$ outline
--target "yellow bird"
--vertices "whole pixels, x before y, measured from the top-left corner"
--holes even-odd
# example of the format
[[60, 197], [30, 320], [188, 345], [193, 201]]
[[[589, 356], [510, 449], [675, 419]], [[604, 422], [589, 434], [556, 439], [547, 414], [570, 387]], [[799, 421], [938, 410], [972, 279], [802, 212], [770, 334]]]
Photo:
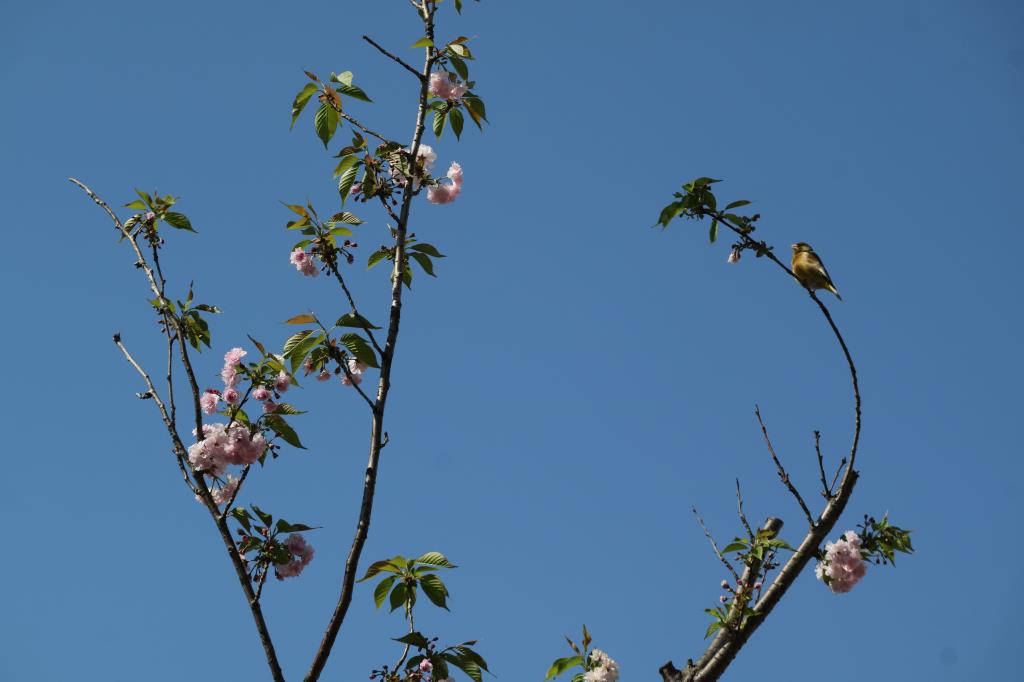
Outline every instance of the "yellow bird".
[[831, 292], [841, 301], [842, 299], [832, 281], [823, 263], [808, 243], [799, 242], [792, 245], [793, 253], [791, 265], [793, 273], [804, 286], [812, 290], [825, 289]]

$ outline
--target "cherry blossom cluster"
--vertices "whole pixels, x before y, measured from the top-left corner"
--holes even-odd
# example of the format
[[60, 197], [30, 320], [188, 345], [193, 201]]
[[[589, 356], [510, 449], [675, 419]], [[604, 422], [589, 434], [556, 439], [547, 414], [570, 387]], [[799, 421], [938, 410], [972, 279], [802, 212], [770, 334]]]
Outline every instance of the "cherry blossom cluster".
[[349, 357], [347, 361], [348, 372], [341, 375], [341, 383], [346, 386], [353, 385], [359, 385], [362, 381], [362, 375], [369, 366], [359, 361], [354, 357]]
[[445, 204], [453, 202], [460, 194], [463, 181], [463, 173], [461, 165], [453, 161], [446, 175], [452, 184], [438, 184], [428, 188], [428, 202], [435, 204]]
[[826, 543], [825, 550], [825, 558], [816, 565], [815, 572], [818, 579], [824, 581], [834, 593], [848, 593], [866, 573], [866, 566], [861, 553], [861, 539], [854, 531], [847, 531], [839, 541]]
[[619, 666], [608, 654], [599, 649], [593, 649], [590, 653], [590, 659], [591, 669], [584, 673], [583, 678], [586, 682], [616, 682], [619, 678]]
[[431, 94], [442, 99], [451, 101], [460, 99], [468, 90], [468, 85], [464, 83], [459, 82], [453, 74], [446, 72], [435, 72], [431, 74], [429, 88]]
[[249, 428], [237, 423], [228, 429], [225, 424], [203, 424], [203, 437], [188, 448], [188, 459], [194, 470], [219, 478], [224, 474], [227, 466], [233, 464], [243, 466], [251, 464], [259, 459], [266, 451], [267, 441], [260, 432], [250, 435]]
[[319, 272], [312, 255], [301, 248], [295, 248], [291, 253], [289, 259], [292, 265], [301, 273], [306, 276], [313, 277], [317, 276]]
[[285, 540], [283, 544], [293, 555], [293, 560], [288, 563], [283, 565], [275, 566], [275, 575], [279, 581], [286, 578], [298, 576], [311, 561], [314, 555], [314, 549], [304, 538], [300, 533], [293, 533]]
[[449, 677], [435, 680], [431, 675], [433, 670], [433, 664], [429, 658], [425, 658], [417, 665], [420, 675], [420, 679], [425, 681], [440, 682], [455, 682], [453, 678]]

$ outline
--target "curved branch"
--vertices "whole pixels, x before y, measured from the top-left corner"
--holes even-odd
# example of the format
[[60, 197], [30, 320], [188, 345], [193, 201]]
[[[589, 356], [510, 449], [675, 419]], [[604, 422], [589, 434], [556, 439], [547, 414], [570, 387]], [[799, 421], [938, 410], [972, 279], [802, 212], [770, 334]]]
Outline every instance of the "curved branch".
[[[821, 544], [834, 528], [852, 495], [859, 473], [854, 469], [862, 424], [862, 409], [857, 370], [846, 342], [828, 309], [812, 290], [804, 288], [823, 314], [839, 344], [849, 369], [854, 400], [854, 432], [847, 464], [839, 487], [810, 528], [799, 546], [755, 605], [756, 615], [750, 616], [741, 630], [721, 630], [696, 663], [688, 666], [684, 671], [677, 670], [670, 661], [658, 670], [666, 682], [710, 682], [720, 677], [739, 651], [768, 616], [815, 554]], [[711, 210], [710, 215], [738, 235], [743, 245], [756, 250], [773, 262], [798, 283], [802, 284], [789, 267], [780, 260], [766, 243], [753, 240], [746, 230], [741, 230], [721, 212]]]

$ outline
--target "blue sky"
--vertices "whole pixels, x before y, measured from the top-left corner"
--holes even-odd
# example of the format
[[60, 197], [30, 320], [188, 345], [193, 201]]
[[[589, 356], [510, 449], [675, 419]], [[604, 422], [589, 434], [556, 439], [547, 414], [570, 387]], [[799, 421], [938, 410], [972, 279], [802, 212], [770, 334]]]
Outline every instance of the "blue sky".
[[[474, 73], [493, 125], [434, 143], [442, 168], [457, 159], [466, 171], [462, 195], [452, 206], [415, 205], [413, 230], [447, 254], [436, 280], [417, 279], [405, 309], [377, 507], [364, 561], [438, 548], [461, 566], [449, 576], [452, 613], [422, 611], [418, 623], [447, 641], [475, 638], [500, 680], [538, 680], [584, 621], [630, 679], [652, 679], [662, 662], [696, 656], [722, 573], [688, 510], [695, 503], [720, 539], [736, 534], [732, 480], [743, 482], [748, 514], [786, 518], [785, 538], [800, 537], [799, 511], [775, 479], [752, 412], [759, 403], [781, 456], [809, 497], [816, 478], [811, 432], [819, 428], [832, 462], [849, 447], [852, 409], [842, 357], [806, 295], [761, 260], [726, 266], [727, 242], [708, 246], [705, 225], [677, 223], [664, 232], [650, 227], [678, 184], [701, 174], [724, 178], [718, 196], [754, 200], [763, 237], [785, 252], [792, 241], [810, 241], [827, 264], [846, 302], [831, 306], [859, 365], [865, 402], [860, 484], [841, 527], [886, 512], [914, 533], [918, 554], [870, 573], [851, 595], [832, 595], [806, 573], [735, 662], [727, 679], [885, 679], [1006, 679], [1013, 674], [1023, 557], [1019, 541], [1021, 335], [1019, 195], [1024, 151], [1024, 10], [1013, 2], [491, 2], [439, 17], [441, 36], [473, 35]], [[325, 279], [303, 279], [288, 265], [285, 200], [336, 206], [331, 160], [304, 120], [288, 133], [289, 106], [306, 70], [351, 70], [376, 103], [352, 106], [354, 114], [400, 140], [411, 133], [415, 93], [409, 77], [358, 39], [365, 32], [399, 52], [420, 35], [408, 3], [35, 3], [13, 0], [0, 9], [0, 76], [4, 77], [0, 185], [5, 189], [8, 392], [4, 398], [7, 461], [0, 497], [10, 550], [3, 568], [0, 677], [11, 680], [264, 679], [263, 655], [219, 540], [180, 482], [152, 406], [133, 398], [140, 385], [109, 339], [114, 331], [150, 367], [161, 361], [143, 282], [104, 217], [65, 177], [78, 175], [114, 205], [130, 201], [135, 187], [176, 194], [200, 234], [171, 234], [164, 262], [179, 291], [193, 278], [199, 298], [224, 308], [197, 369], [214, 386], [222, 352], [251, 335], [278, 346], [291, 331], [279, 322], [309, 308], [330, 318], [344, 307]], [[369, 422], [361, 401], [333, 383], [298, 390], [291, 400], [311, 412], [295, 421], [309, 451], [289, 451], [252, 479], [245, 500], [314, 526], [315, 559], [301, 579], [267, 585], [264, 605], [289, 680], [305, 671], [333, 605], [356, 514]], [[359, 679], [398, 654], [387, 638], [403, 632], [400, 617], [375, 610], [366, 586], [358, 591], [324, 680]], [[375, 322], [387, 315], [386, 274], [353, 268], [354, 291]], [[382, 216], [364, 209], [363, 260], [384, 238]]]

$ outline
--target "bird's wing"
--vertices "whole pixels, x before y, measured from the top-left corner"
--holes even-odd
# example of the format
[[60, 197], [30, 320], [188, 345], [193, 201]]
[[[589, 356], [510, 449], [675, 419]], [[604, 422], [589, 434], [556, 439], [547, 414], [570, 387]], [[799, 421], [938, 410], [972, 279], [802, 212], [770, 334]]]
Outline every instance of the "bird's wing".
[[834, 285], [830, 276], [821, 259], [817, 254], [812, 252], [813, 253], [808, 254], [812, 265], [818, 268], [825, 276], [828, 281]]

